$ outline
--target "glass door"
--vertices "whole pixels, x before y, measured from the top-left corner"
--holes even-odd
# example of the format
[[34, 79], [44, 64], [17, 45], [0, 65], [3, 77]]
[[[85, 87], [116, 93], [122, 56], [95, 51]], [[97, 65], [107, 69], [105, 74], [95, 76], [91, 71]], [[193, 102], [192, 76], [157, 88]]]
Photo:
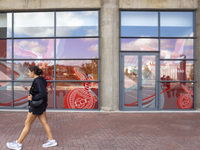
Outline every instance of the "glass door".
[[120, 78], [121, 82], [120, 83], [120, 95], [121, 109], [124, 110], [154, 110], [158, 108], [157, 97], [157, 91], [158, 93], [157, 86], [158, 77], [157, 62], [157, 57], [158, 59], [157, 53], [124, 53], [126, 54], [121, 54], [121, 64], [120, 73], [121, 71]]

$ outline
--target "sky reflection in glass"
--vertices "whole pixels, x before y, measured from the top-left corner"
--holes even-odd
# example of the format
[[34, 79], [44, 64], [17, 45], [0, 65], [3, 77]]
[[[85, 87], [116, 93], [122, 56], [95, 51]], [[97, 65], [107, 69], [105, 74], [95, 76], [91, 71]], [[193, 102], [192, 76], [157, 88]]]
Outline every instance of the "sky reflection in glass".
[[15, 39], [14, 42], [14, 58], [17, 59], [35, 59], [50, 58], [54, 58], [54, 40], [52, 39]]
[[98, 36], [98, 11], [73, 11], [71, 12], [57, 12], [56, 15], [56, 36], [61, 37], [71, 37], [90, 36]]
[[121, 12], [121, 36], [136, 37], [157, 37], [158, 35], [158, 12], [132, 12], [124, 11], [126, 12]]
[[193, 59], [193, 43], [194, 43], [193, 39], [161, 39], [160, 45], [161, 47], [161, 53], [160, 57], [163, 59]]
[[52, 12], [33, 12], [29, 13], [15, 13], [14, 16], [14, 37], [53, 37], [54, 35], [54, 13]]
[[98, 38], [78, 38], [74, 39], [58, 39], [56, 40], [57, 48], [57, 52], [56, 57], [59, 58], [63, 58], [61, 59], [68, 58], [98, 58], [98, 53], [99, 45]]
[[161, 12], [160, 15], [161, 23], [160, 21], [161, 27], [161, 36], [164, 37], [193, 37], [193, 12]]
[[154, 39], [140, 38], [122, 38], [121, 41], [121, 50], [124, 51], [158, 51], [158, 39]]

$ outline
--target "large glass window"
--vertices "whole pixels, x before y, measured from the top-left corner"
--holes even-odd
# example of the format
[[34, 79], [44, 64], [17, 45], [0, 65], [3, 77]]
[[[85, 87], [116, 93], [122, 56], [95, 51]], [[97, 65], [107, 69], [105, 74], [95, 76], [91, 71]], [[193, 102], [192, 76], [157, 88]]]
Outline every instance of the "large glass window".
[[[160, 94], [158, 100], [158, 109], [195, 109], [194, 100], [195, 84], [196, 80], [194, 73], [196, 60], [195, 59], [195, 53], [194, 12], [192, 11], [121, 11], [120, 15], [121, 17], [120, 44], [120, 53], [124, 54], [137, 53], [149, 53], [149, 51], [159, 53], [159, 68], [160, 72], [158, 75], [160, 78], [158, 88]], [[146, 58], [151, 65], [153, 63], [147, 58]], [[132, 76], [138, 73], [132, 73], [131, 76]], [[150, 70], [147, 71], [151, 72]]]
[[[99, 103], [98, 95], [100, 82], [99, 77], [99, 14], [98, 10], [86, 11], [57, 11], [35, 12], [20, 12], [0, 13], [0, 93], [4, 95], [0, 99], [0, 108], [27, 108], [28, 104], [27, 101], [28, 91], [25, 90], [25, 86], [30, 87], [33, 79], [29, 77], [28, 72], [29, 67], [35, 65], [40, 67], [44, 72], [43, 76], [47, 79], [48, 101], [48, 108], [57, 109], [98, 109]], [[80, 94], [76, 92], [80, 90]]]

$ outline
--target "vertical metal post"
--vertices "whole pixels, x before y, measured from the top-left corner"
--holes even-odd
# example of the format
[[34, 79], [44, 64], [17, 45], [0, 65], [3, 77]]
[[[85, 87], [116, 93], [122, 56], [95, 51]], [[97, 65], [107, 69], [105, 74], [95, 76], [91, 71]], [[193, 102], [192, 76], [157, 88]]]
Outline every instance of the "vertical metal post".
[[14, 12], [12, 12], [12, 62], [11, 60], [12, 64], [12, 103], [11, 107], [14, 108]]
[[55, 79], [56, 81], [56, 11], [54, 11], [54, 83], [53, 81], [54, 85], [54, 92], [53, 90], [54, 94], [54, 109], [56, 109], [56, 84]]
[[142, 108], [142, 54], [138, 54], [138, 109], [141, 110]]
[[161, 91], [160, 86], [160, 44], [161, 46], [160, 41], [160, 11], [158, 11], [158, 51], [159, 51], [157, 59], [157, 66], [158, 64], [157, 69], [158, 70], [156, 75], [157, 77], [157, 79], [156, 84], [157, 82], [156, 88], [157, 86], [157, 91], [156, 96], [157, 94], [156, 98], [157, 108], [158, 110], [162, 109], [160, 107], [160, 97], [161, 99], [160, 95]]

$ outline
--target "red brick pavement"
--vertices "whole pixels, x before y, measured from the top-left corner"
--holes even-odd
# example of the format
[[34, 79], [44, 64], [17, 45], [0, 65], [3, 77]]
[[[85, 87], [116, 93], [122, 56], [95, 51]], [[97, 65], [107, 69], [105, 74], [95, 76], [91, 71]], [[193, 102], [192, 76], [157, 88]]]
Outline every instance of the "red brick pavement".
[[[58, 146], [51, 148], [46, 148], [49, 150], [200, 150], [200, 113], [123, 113], [87, 112], [47, 112], [48, 121], [52, 129], [54, 137], [58, 142]], [[8, 141], [13, 141], [17, 139], [23, 127], [27, 112], [14, 112], [0, 111], [0, 150], [7, 150], [6, 143]], [[42, 144], [47, 138], [45, 131], [40, 123], [38, 118], [33, 124], [29, 134], [23, 143], [23, 150], [42, 150]]]

